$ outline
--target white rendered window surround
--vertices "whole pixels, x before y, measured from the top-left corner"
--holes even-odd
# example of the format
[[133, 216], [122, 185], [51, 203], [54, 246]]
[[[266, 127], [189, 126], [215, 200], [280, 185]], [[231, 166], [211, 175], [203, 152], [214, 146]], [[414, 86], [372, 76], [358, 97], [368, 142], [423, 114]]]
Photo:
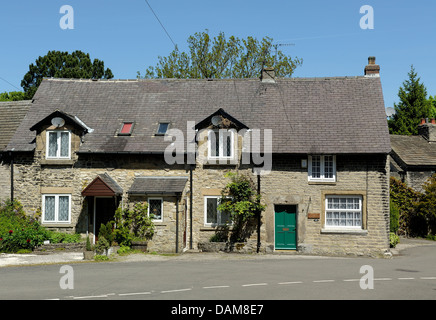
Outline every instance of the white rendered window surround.
[[52, 223], [67, 224], [71, 223], [71, 194], [46, 194], [42, 196], [42, 223], [45, 224]]
[[158, 222], [163, 222], [163, 199], [161, 198], [148, 198], [148, 215], [152, 214], [153, 216], [153, 221]]
[[220, 203], [221, 196], [204, 196], [204, 225], [207, 226], [214, 227], [229, 224], [231, 224], [231, 220], [229, 215], [223, 213], [218, 210], [218, 206]]
[[331, 182], [336, 182], [336, 156], [332, 155], [309, 155], [308, 172], [308, 181]]
[[208, 130], [208, 159], [233, 159], [235, 152], [235, 145], [234, 141], [235, 137], [235, 131], [233, 130], [219, 129], [221, 130]]
[[362, 228], [363, 213], [362, 196], [358, 195], [326, 195], [325, 200], [325, 229], [335, 229], [339, 230], [343, 229], [356, 230], [361, 230]]
[[46, 159], [71, 159], [71, 131], [61, 131], [55, 130], [57, 131], [47, 131], [46, 136]]

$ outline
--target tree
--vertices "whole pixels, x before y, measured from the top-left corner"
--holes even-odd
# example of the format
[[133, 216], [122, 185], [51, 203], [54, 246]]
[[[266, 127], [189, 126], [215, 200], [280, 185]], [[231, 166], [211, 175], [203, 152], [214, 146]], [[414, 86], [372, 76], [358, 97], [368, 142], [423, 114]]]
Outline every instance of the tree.
[[8, 92], [0, 93], [0, 101], [16, 101], [25, 100], [25, 96], [24, 92], [18, 91], [11, 91], [13, 92]]
[[426, 182], [423, 187], [424, 191], [423, 195], [420, 200], [417, 206], [419, 212], [426, 220], [428, 227], [428, 234], [436, 235], [436, 174], [433, 174]]
[[231, 177], [231, 182], [226, 185], [222, 192], [222, 198], [218, 208], [222, 215], [228, 217], [232, 222], [232, 227], [231, 242], [243, 242], [247, 240], [254, 231], [255, 224], [254, 217], [265, 210], [265, 206], [261, 204], [261, 197], [255, 190], [255, 185], [249, 176], [231, 173], [227, 173], [225, 177]]
[[430, 103], [430, 117], [432, 118], [436, 118], [436, 96], [432, 97], [434, 96], [429, 96], [429, 99], [428, 99]]
[[104, 69], [104, 62], [95, 58], [92, 63], [89, 54], [77, 50], [72, 53], [56, 51], [50, 51], [44, 56], [37, 59], [34, 64], [29, 65], [29, 70], [24, 76], [21, 85], [23, 87], [26, 99], [32, 99], [32, 98], [44, 77], [65, 78], [100, 79], [98, 78], [110, 79], [114, 77], [110, 68]]
[[238, 78], [249, 78], [258, 77], [259, 73], [263, 66], [274, 66], [276, 75], [282, 77], [290, 77], [294, 71], [296, 67], [302, 64], [302, 59], [297, 58], [293, 59], [289, 56], [284, 55], [282, 52], [274, 49], [273, 39], [266, 37], [259, 41], [255, 38], [251, 37], [242, 40], [236, 37], [232, 36], [227, 39], [224, 33], [220, 32], [218, 36], [211, 39], [207, 29], [205, 32], [197, 33], [187, 39], [189, 52], [180, 52], [177, 47], [166, 57], [158, 57], [159, 61], [155, 67], [151, 66], [147, 68], [144, 78], [173, 78], [196, 79], [202, 78], [213, 79]]
[[394, 105], [395, 113], [389, 121], [388, 119], [389, 131], [391, 134], [412, 135], [418, 135], [418, 126], [422, 118], [430, 117], [431, 107], [431, 103], [427, 98], [427, 91], [424, 85], [420, 81], [420, 80], [412, 64], [407, 80], [403, 82], [403, 86], [400, 87], [398, 95], [400, 99], [399, 103]]

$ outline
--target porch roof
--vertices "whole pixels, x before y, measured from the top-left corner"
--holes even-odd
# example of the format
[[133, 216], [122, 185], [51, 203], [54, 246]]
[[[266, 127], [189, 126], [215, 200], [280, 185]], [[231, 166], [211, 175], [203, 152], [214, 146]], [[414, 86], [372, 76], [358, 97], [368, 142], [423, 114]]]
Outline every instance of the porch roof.
[[123, 189], [106, 173], [103, 174], [99, 174], [82, 192], [82, 196], [115, 196], [123, 194]]
[[166, 176], [143, 176], [141, 177], [136, 177], [128, 193], [132, 195], [155, 194], [165, 194], [174, 195], [182, 193], [189, 178], [185, 176], [170, 177]]

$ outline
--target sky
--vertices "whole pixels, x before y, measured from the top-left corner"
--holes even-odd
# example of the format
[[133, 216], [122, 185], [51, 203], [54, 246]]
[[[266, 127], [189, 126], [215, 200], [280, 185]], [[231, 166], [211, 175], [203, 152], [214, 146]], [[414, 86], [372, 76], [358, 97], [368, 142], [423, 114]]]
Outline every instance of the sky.
[[[91, 59], [101, 59], [112, 70], [115, 79], [135, 79], [138, 71], [143, 75], [148, 66], [156, 66], [159, 56], [168, 56], [176, 44], [181, 52], [188, 49], [187, 40], [190, 35], [207, 30], [212, 37], [222, 32], [228, 37], [233, 36], [244, 38], [251, 36], [260, 40], [264, 37], [271, 37], [284, 54], [303, 59], [303, 64], [295, 70], [293, 77], [361, 76], [370, 56], [374, 56], [381, 69], [380, 73], [386, 108], [399, 102], [398, 91], [406, 79], [412, 65], [426, 87], [429, 95], [436, 96], [436, 0], [373, 0], [307, 0], [303, 1], [281, 0], [262, 1], [258, 0], [93, 0], [20, 0], [10, 1], [2, 0], [0, 7], [0, 92], [21, 91], [21, 79], [38, 57], [52, 50], [73, 52], [79, 50], [90, 54]], [[66, 11], [59, 12], [64, 5], [72, 6], [73, 29], [61, 28], [61, 22], [71, 25], [71, 21], [65, 21]], [[368, 26], [370, 11], [359, 12], [362, 6], [372, 7], [373, 28], [362, 28], [361, 20]]]

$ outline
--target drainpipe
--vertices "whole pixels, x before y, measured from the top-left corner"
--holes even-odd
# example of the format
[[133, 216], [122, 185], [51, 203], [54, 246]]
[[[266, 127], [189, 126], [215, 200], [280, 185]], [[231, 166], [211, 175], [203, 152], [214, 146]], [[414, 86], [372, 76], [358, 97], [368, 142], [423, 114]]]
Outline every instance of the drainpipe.
[[13, 155], [12, 151], [9, 152], [11, 159], [10, 168], [11, 172], [10, 174], [11, 182], [10, 180], [11, 188], [11, 202], [15, 201], [14, 200], [14, 162]]
[[190, 169], [190, 247], [191, 251], [193, 248], [192, 241], [193, 243], [192, 228], [192, 224], [193, 226], [192, 219], [192, 215], [193, 197], [193, 183], [192, 179], [193, 171], [193, 167], [191, 164]]
[[176, 194], [176, 235], [175, 252], [178, 253], [179, 241], [179, 194]]
[[[261, 211], [259, 209], [258, 216], [257, 233], [257, 253], [259, 253], [261, 244], [260, 235], [261, 216]], [[257, 192], [260, 197], [261, 188], [260, 185], [261, 180], [260, 177], [260, 171], [257, 176]], [[259, 205], [260, 203], [260, 198], [259, 200]]]

